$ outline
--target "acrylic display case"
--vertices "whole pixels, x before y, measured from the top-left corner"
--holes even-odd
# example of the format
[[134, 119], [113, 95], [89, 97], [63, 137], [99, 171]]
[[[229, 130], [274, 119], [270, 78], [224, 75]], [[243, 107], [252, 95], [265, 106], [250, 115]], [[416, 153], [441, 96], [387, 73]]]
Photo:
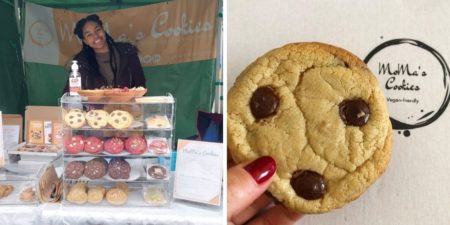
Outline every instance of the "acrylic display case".
[[173, 179], [170, 169], [173, 145], [173, 132], [175, 128], [175, 99], [169, 94], [165, 96], [137, 98], [125, 101], [118, 99], [99, 99], [95, 101], [89, 100], [85, 97], [65, 95], [60, 99], [63, 122], [64, 136], [64, 150], [63, 154], [64, 166], [63, 180], [64, 186], [64, 197], [63, 204], [113, 206], [168, 206], [172, 200], [171, 191], [173, 184]]

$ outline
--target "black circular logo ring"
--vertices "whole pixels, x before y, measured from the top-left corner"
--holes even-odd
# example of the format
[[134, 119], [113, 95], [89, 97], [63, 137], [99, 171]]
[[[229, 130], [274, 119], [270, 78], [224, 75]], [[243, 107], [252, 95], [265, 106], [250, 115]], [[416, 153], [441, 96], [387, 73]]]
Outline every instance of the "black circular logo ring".
[[431, 117], [425, 120], [412, 124], [404, 123], [397, 120], [391, 117], [390, 118], [393, 128], [398, 130], [411, 129], [417, 128], [429, 125], [436, 120], [442, 115], [449, 103], [450, 99], [450, 84], [449, 86], [450, 75], [449, 68], [447, 64], [441, 54], [431, 47], [422, 42], [416, 40], [410, 39], [394, 39], [383, 43], [378, 46], [374, 49], [365, 57], [364, 62], [367, 64], [373, 56], [382, 50], [388, 47], [397, 45], [406, 44], [412, 45], [420, 48], [432, 54], [436, 58], [440, 65], [442, 69], [443, 73], [443, 83], [445, 90], [445, 95], [441, 105], [437, 111], [432, 111], [427, 113], [421, 117], [421, 119], [425, 118], [431, 115]]

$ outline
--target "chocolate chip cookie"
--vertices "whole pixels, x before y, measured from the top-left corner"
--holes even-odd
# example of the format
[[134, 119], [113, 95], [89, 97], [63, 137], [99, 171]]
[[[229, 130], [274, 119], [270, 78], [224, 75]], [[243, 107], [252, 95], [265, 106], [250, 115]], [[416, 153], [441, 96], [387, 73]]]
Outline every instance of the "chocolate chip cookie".
[[132, 116], [129, 112], [121, 110], [114, 110], [109, 114], [108, 121], [109, 124], [116, 129], [123, 129], [127, 128], [132, 124], [134, 120]]
[[67, 125], [74, 129], [82, 127], [85, 123], [86, 119], [85, 118], [84, 112], [79, 109], [72, 109], [64, 116], [64, 120], [66, 124]]
[[273, 196], [290, 209], [305, 213], [321, 213], [340, 207], [357, 198], [384, 172], [390, 158], [391, 148], [392, 130], [384, 97], [378, 85], [378, 81], [361, 59], [343, 49], [321, 43], [292, 43], [267, 53], [248, 66], [240, 75], [228, 93], [228, 147], [234, 160], [238, 162], [250, 161], [265, 155], [273, 157], [277, 164], [277, 171], [269, 190]]
[[98, 129], [98, 128], [102, 128], [108, 125], [108, 117], [109, 116], [108, 112], [107, 112], [103, 110], [90, 110], [85, 116], [86, 120], [90, 127]]

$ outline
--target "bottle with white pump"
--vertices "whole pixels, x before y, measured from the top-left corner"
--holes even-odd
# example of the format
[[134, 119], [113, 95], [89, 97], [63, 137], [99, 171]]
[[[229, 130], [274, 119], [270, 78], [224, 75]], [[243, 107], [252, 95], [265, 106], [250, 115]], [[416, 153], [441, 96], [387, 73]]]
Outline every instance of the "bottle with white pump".
[[72, 96], [79, 96], [78, 91], [81, 90], [81, 75], [78, 70], [79, 68], [79, 67], [76, 60], [73, 60], [72, 63], [71, 68], [71, 72], [69, 76], [69, 91], [70, 91], [69, 95]]

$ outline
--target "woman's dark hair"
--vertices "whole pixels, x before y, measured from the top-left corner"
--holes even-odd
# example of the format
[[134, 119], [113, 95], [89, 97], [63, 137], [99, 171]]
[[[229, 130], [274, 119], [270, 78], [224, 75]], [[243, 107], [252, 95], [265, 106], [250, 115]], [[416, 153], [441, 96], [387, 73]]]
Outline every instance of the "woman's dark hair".
[[[112, 71], [114, 75], [113, 85], [114, 87], [116, 82], [117, 68], [118, 68], [116, 56], [114, 49], [118, 49], [117, 48], [116, 44], [111, 36], [105, 31], [106, 41], [108, 45], [109, 53], [110, 60], [109, 60]], [[84, 40], [83, 31], [84, 26], [88, 22], [93, 22], [97, 24], [103, 29], [103, 23], [100, 19], [98, 15], [93, 14], [81, 19], [77, 22], [74, 30], [74, 34], [76, 34], [80, 40]], [[91, 70], [93, 70], [96, 76], [101, 76], [95, 54], [94, 50], [88, 45], [82, 42], [82, 49], [80, 53], [84, 53], [87, 57], [87, 61]]]

